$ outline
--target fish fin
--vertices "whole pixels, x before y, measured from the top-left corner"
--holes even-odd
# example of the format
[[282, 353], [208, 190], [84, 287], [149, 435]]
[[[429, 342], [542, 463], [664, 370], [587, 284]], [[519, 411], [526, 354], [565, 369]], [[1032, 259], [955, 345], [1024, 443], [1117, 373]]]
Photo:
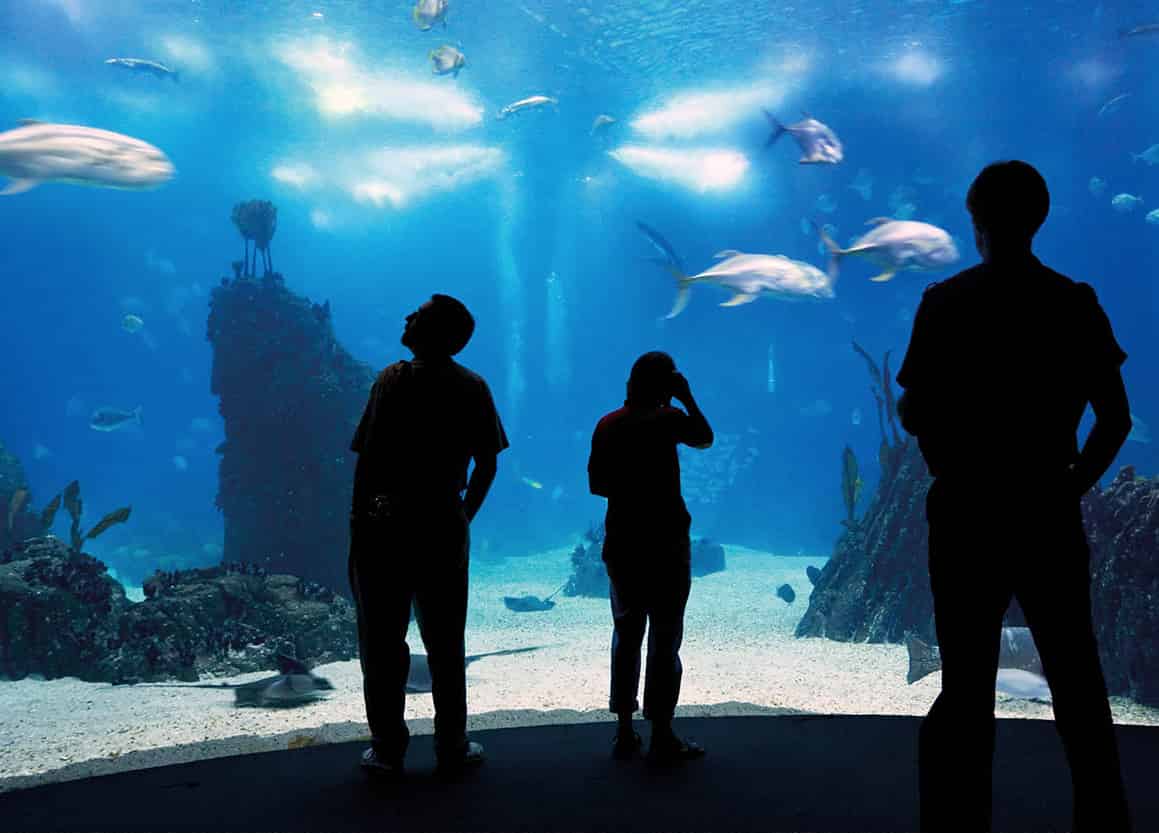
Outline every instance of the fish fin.
[[28, 126], [42, 124], [46, 124], [43, 120], [32, 118], [22, 118], [17, 120], [18, 124], [22, 126]]
[[686, 307], [690, 299], [690, 287], [693, 281], [686, 276], [676, 267], [669, 263], [665, 265], [677, 280], [677, 294], [672, 309], [664, 318], [671, 319], [679, 315]]
[[748, 293], [740, 292], [718, 306], [731, 307], [738, 306], [750, 303], [758, 297], [756, 293]]
[[865, 222], [865, 225], [870, 226], [875, 226], [890, 222], [893, 222], [893, 218], [886, 216], [879, 216], [870, 219]]
[[766, 141], [765, 146], [767, 148], [773, 145], [786, 131], [785, 126], [767, 110], [761, 109], [772, 127], [773, 131]]
[[23, 193], [30, 190], [40, 184], [40, 180], [30, 179], [11, 179], [4, 189], [0, 190], [0, 195], [13, 195]]
[[881, 283], [890, 281], [896, 274], [896, 269], [888, 269], [884, 272], [871, 278], [870, 281]]
[[738, 256], [744, 254], [738, 250], [732, 249], [725, 249], [727, 250], [722, 250], [714, 254], [714, 259], [721, 259]]
[[846, 250], [842, 250], [832, 239], [822, 226], [814, 220], [809, 221], [820, 236], [822, 241], [829, 253], [829, 258], [827, 266], [827, 273], [830, 278], [835, 281], [838, 277], [838, 273], [840, 258], [846, 254]]
[[912, 684], [941, 668], [940, 655], [929, 645], [918, 638], [910, 636], [906, 641], [906, 646], [909, 664], [907, 675], [907, 684]]

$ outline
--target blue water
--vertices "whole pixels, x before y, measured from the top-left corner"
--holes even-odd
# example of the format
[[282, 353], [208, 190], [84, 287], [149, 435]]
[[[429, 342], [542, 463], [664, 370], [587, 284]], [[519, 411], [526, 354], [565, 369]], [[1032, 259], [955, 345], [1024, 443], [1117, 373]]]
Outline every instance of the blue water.
[[[1036, 247], [1046, 263], [1094, 285], [1130, 358], [1124, 369], [1135, 415], [1159, 427], [1154, 264], [1159, 230], [1143, 218], [1159, 201], [1159, 172], [1130, 158], [1159, 140], [1159, 104], [1150, 93], [1159, 63], [1159, 38], [1120, 39], [1119, 29], [1149, 21], [1147, 4], [949, 2], [798, 3], [453, 1], [447, 26], [419, 32], [406, 2], [150, 2], [127, 0], [8, 0], [0, 6], [0, 126], [25, 118], [97, 126], [143, 139], [165, 150], [179, 174], [158, 190], [137, 192], [49, 184], [1, 199], [0, 322], [4, 401], [0, 438], [25, 464], [38, 504], [79, 478], [90, 517], [129, 503], [134, 516], [90, 548], [130, 579], [165, 566], [211, 563], [218, 558], [223, 524], [214, 504], [221, 423], [208, 383], [211, 354], [204, 333], [209, 293], [242, 252], [229, 209], [245, 198], [272, 199], [280, 210], [272, 258], [291, 290], [331, 304], [338, 337], [355, 356], [378, 367], [405, 355], [397, 342], [404, 316], [436, 290], [459, 296], [477, 314], [478, 332], [460, 360], [488, 378], [511, 438], [493, 493], [474, 530], [477, 553], [510, 556], [566, 545], [604, 509], [586, 490], [586, 456], [595, 420], [620, 403], [630, 362], [645, 349], [672, 352], [722, 441], [713, 459], [718, 481], [711, 501], [690, 501], [695, 533], [780, 553], [827, 554], [841, 527], [840, 450], [850, 443], [872, 488], [880, 435], [864, 363], [849, 347], [855, 338], [877, 357], [891, 349], [896, 370], [922, 288], [943, 274], [902, 273], [888, 284], [872, 284], [870, 263], [845, 262], [834, 302], [792, 304], [769, 299], [722, 310], [720, 291], [696, 286], [688, 310], [667, 322], [675, 287], [634, 225], [638, 218], [663, 231], [692, 270], [703, 270], [723, 248], [783, 255], [825, 266], [804, 217], [835, 225], [842, 244], [863, 230], [866, 219], [905, 210], [954, 234], [966, 266], [977, 262], [963, 196], [974, 174], [990, 160], [1017, 156], [1039, 167], [1052, 189], [1053, 209]], [[743, 156], [748, 167], [732, 186], [704, 189], [640, 173], [610, 155], [627, 146], [720, 150]], [[802, 166], [788, 137], [767, 151], [763, 104], [788, 121], [806, 109], [839, 133], [847, 155], [839, 166]], [[99, 434], [88, 427], [88, 413], [101, 406], [143, 410], [141, 430]], [[432, 77], [427, 52], [443, 43], [460, 44], [469, 62], [457, 79]], [[103, 65], [112, 56], [148, 57], [181, 70], [179, 83]], [[558, 107], [495, 120], [499, 107], [534, 93], [558, 98]], [[1130, 441], [1119, 459], [1150, 475], [1159, 461], [1153, 444]], [[1109, 202], [1122, 191], [1143, 197], [1143, 205], [1122, 215]], [[674, 110], [674, 99], [708, 92], [717, 104]], [[850, 187], [863, 168], [874, 181], [869, 200]], [[589, 129], [600, 112], [619, 120], [594, 137]], [[127, 311], [146, 321], [136, 335], [120, 328]], [[1120, 108], [1098, 115], [1104, 103], [1125, 92]], [[1094, 175], [1108, 182], [1100, 197], [1087, 188]], [[667, 135], [648, 135], [656, 119], [667, 120]]]

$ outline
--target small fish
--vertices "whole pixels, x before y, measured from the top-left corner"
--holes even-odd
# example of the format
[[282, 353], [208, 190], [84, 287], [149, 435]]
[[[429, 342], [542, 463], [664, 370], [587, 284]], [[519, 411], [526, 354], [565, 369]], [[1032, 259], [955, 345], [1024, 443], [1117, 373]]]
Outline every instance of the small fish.
[[188, 470], [188, 461], [183, 455], [177, 455], [172, 458], [173, 467], [179, 472], [184, 472]]
[[1105, 192], [1107, 188], [1107, 184], [1106, 181], [1096, 176], [1092, 176], [1088, 182], [1088, 189], [1092, 196], [1101, 197]]
[[[996, 685], [996, 690], [1016, 698], [1050, 700], [1050, 692], [1042, 673], [1042, 663], [1029, 629], [1025, 627], [1006, 627], [1002, 629]], [[928, 644], [911, 635], [906, 641], [909, 664], [906, 683], [912, 684], [932, 673], [941, 670], [940, 648]]]
[[783, 584], [776, 590], [776, 595], [787, 603], [792, 604], [795, 600], [796, 594], [792, 587], [788, 584]]
[[1131, 95], [1130, 93], [1123, 93], [1111, 99], [1102, 105], [1097, 114], [1097, 118], [1103, 118], [1107, 116], [1112, 115], [1117, 112]]
[[564, 494], [564, 487], [557, 484], [553, 489], [550, 496], [551, 500], [554, 502], [558, 501]]
[[668, 241], [657, 231], [641, 221], [636, 220], [636, 226], [648, 240], [658, 253], [659, 257], [653, 260], [661, 265], [683, 273], [685, 269], [682, 261]]
[[1148, 425], [1140, 418], [1131, 412], [1132, 427], [1128, 436], [1127, 440], [1143, 444], [1148, 444], [1152, 441]]
[[467, 63], [465, 56], [460, 50], [450, 45], [442, 45], [428, 54], [433, 63], [432, 73], [439, 76], [450, 74], [456, 78], [461, 70]]
[[590, 130], [590, 135], [594, 135], [603, 128], [605, 128], [612, 124], [616, 123], [617, 119], [605, 114], [599, 114], [594, 120]]
[[821, 571], [814, 566], [810, 565], [806, 567], [806, 574], [811, 584], [815, 586], [817, 583], [821, 575]]
[[33, 456], [35, 460], [42, 460], [51, 456], [52, 454], [51, 450], [41, 444], [37, 443], [34, 447]]
[[163, 152], [148, 143], [122, 134], [83, 126], [26, 121], [21, 127], [0, 133], [0, 173], [10, 179], [0, 195], [15, 195], [29, 190], [44, 182], [56, 182], [123, 189], [145, 189], [159, 186], [174, 177], [175, 169]]
[[1110, 200], [1112, 207], [1118, 212], [1123, 214], [1132, 212], [1138, 206], [1144, 202], [1141, 197], [1125, 193], [1120, 193]]
[[774, 130], [766, 142], [766, 148], [772, 145], [785, 133], [790, 134], [797, 142], [803, 153], [798, 163], [803, 164], [825, 163], [836, 164], [843, 160], [843, 145], [830, 127], [812, 118], [807, 112], [803, 121], [787, 126], [778, 121], [768, 110], [763, 111]]
[[536, 480], [530, 478], [526, 476], [522, 476], [521, 481], [528, 486], [534, 489], [538, 490], [542, 490], [544, 485], [540, 482]]
[[850, 189], [856, 191], [866, 202], [872, 198], [874, 180], [868, 168], [860, 168], [854, 180], [849, 186]]
[[1146, 222], [1153, 224], [1159, 224], [1159, 209], [1155, 209], [1147, 213], [1145, 217]]
[[878, 217], [867, 222], [876, 227], [843, 250], [821, 228], [817, 229], [830, 252], [829, 275], [836, 280], [840, 260], [848, 255], [863, 257], [883, 268], [883, 272], [870, 280], [877, 282], [889, 281], [897, 272], [905, 270], [926, 271], [944, 268], [957, 262], [959, 255], [952, 237], [945, 230], [930, 224], [909, 220], [901, 221], [886, 217]]
[[445, 29], [447, 25], [447, 18], [448, 4], [447, 0], [417, 0], [412, 13], [412, 18], [417, 27], [423, 31], [428, 31], [438, 22], [442, 22]]
[[719, 263], [693, 276], [688, 276], [673, 268], [669, 268], [676, 280], [678, 289], [674, 305], [667, 318], [675, 318], [687, 305], [693, 283], [708, 283], [727, 290], [734, 295], [719, 306], [732, 307], [750, 303], [763, 295], [787, 301], [816, 300], [832, 300], [835, 296], [832, 279], [815, 266], [779, 255], [749, 254], [734, 250], [724, 250], [716, 254]]
[[127, 333], [134, 334], [138, 332], [142, 329], [144, 322], [142, 318], [134, 314], [127, 314], [122, 318], [121, 325], [122, 329]]
[[550, 105], [558, 105], [558, 100], [549, 96], [539, 95], [534, 95], [504, 106], [495, 117], [499, 120], [504, 120], [509, 116], [524, 110], [541, 108]]
[[165, 79], [170, 79], [176, 82], [179, 81], [179, 73], [166, 65], [151, 60], [135, 58], [114, 58], [105, 59], [104, 64], [123, 68], [141, 74], [146, 74]]
[[1121, 38], [1125, 38], [1142, 36], [1159, 34], [1159, 23], [1146, 23], [1129, 28], [1120, 30], [1119, 35]]
[[862, 414], [860, 408], [854, 407], [851, 413], [851, 424], [854, 426], [859, 426], [862, 421]]
[[1141, 160], [1145, 162], [1150, 166], [1159, 164], [1159, 144], [1153, 144], [1139, 154], [1131, 154], [1132, 161], [1137, 162]]
[[100, 408], [93, 412], [90, 419], [90, 428], [98, 431], [109, 432], [120, 430], [132, 426], [142, 426], [142, 407], [138, 407], [129, 412], [113, 408]]

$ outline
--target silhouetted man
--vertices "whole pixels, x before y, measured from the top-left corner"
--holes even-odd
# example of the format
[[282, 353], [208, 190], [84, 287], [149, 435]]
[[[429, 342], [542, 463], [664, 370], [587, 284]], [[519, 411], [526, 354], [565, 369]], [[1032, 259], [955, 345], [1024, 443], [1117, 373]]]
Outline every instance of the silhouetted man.
[[[480, 508], [497, 472], [497, 454], [509, 445], [485, 380], [452, 360], [473, 335], [474, 320], [462, 302], [445, 295], [435, 295], [407, 318], [401, 342], [414, 353], [414, 360], [396, 362], [381, 371], [350, 447], [358, 453], [351, 519], [350, 580], [356, 604], [365, 701], [372, 743], [362, 756], [362, 767], [379, 774], [400, 775], [409, 736], [403, 713], [411, 653], [406, 640], [412, 604], [427, 653], [435, 712], [435, 747], [440, 771], [452, 773], [483, 760], [483, 747], [467, 738], [464, 634], [467, 608], [469, 524]], [[469, 460], [476, 464], [467, 480]]]
[[[943, 669], [942, 690], [920, 729], [921, 825], [924, 830], [986, 830], [990, 828], [995, 686], [1003, 616], [1013, 597], [1018, 600], [1038, 648], [1051, 691], [1055, 717], [1073, 774], [1075, 830], [1120, 831], [1128, 825], [1117, 747], [1091, 619], [1089, 555], [1079, 498], [1096, 484], [1123, 444], [1131, 427], [1127, 398], [1119, 369], [1125, 357], [1092, 288], [1046, 268], [1031, 253], [1031, 240], [1047, 216], [1050, 196], [1040, 174], [1025, 162], [1009, 161], [985, 167], [966, 197], [983, 263], [927, 288], [916, 315], [909, 349], [896, 381], [905, 389], [898, 408], [904, 428], [916, 437], [934, 480], [927, 499], [930, 576]], [[1096, 422], [1080, 453], [1076, 433], [1088, 402]]]
[[[614, 632], [612, 646], [610, 708], [620, 721], [612, 752], [618, 759], [632, 758], [643, 744], [631, 723], [637, 709], [642, 645], [646, 624], [649, 632], [647, 671], [644, 696], [644, 717], [653, 723], [649, 757], [662, 760], [688, 759], [704, 755], [703, 747], [678, 737], [671, 727], [683, 672], [678, 652], [682, 641], [684, 612], [691, 586], [690, 545], [690, 516], [682, 499], [677, 444], [703, 449], [713, 444], [712, 430], [693, 398], [688, 383], [667, 354], [650, 351], [639, 358], [631, 370], [624, 407], [603, 417], [595, 429], [588, 469], [591, 493], [608, 498], [603, 556], [610, 580]], [[671, 397], [684, 404], [687, 413], [669, 405]]]

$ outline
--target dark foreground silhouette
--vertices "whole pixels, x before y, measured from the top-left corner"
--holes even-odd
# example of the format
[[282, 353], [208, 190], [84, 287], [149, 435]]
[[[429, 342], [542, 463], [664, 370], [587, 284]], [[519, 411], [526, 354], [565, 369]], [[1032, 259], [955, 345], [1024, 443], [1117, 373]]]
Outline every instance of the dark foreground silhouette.
[[[967, 201], [983, 263], [928, 288], [916, 313], [909, 349], [896, 381], [906, 390], [897, 406], [905, 429], [916, 436], [934, 480], [927, 499], [930, 576], [942, 663], [942, 690], [922, 726], [919, 743], [921, 827], [925, 830], [990, 830], [995, 688], [1003, 617], [1013, 598], [1018, 600], [1038, 648], [1073, 780], [1075, 830], [1121, 831], [1129, 825], [1112, 720], [1091, 621], [1089, 555], [1079, 500], [1105, 472], [1130, 432], [1130, 415], [1119, 367], [1126, 358], [1091, 287], [1046, 268], [1031, 254], [1031, 241], [1048, 213], [1049, 195], [1039, 173], [1023, 162], [1005, 162], [986, 167], [972, 185]], [[1077, 442], [1078, 425], [1088, 402], [1097, 420], [1080, 454]], [[1037, 473], [1037, 490], [1029, 495], [1013, 485], [1026, 483], [1007, 474]]]
[[[608, 498], [603, 555], [610, 581], [614, 631], [612, 645], [610, 710], [620, 718], [613, 753], [619, 758], [631, 758], [642, 744], [632, 725], [632, 716], [640, 708], [637, 700], [643, 637], [648, 628], [648, 658], [644, 697], [644, 717], [653, 723], [649, 754], [654, 759], [693, 758], [703, 754], [701, 746], [678, 738], [670, 727], [679, 696], [682, 672], [679, 650], [682, 641], [684, 612], [691, 588], [690, 517], [681, 494], [677, 444], [706, 448], [713, 442], [713, 432], [693, 398], [688, 384], [667, 354], [654, 352], [642, 355], [631, 369], [625, 406], [602, 417], [594, 431], [589, 467], [590, 491]], [[674, 397], [686, 407], [687, 413], [668, 404]]]
[[[406, 639], [412, 603], [426, 650], [435, 714], [435, 746], [440, 769], [453, 770], [482, 761], [482, 747], [466, 738], [465, 630], [468, 583], [469, 524], [480, 508], [496, 474], [498, 453], [509, 445], [485, 380], [451, 360], [472, 337], [474, 322], [464, 305], [448, 296], [436, 295], [408, 317], [402, 340], [416, 358], [386, 367], [376, 382], [350, 448], [358, 453], [351, 518], [350, 581], [356, 604], [365, 700], [372, 744], [362, 757], [365, 768], [384, 775], [399, 775], [410, 736], [403, 716], [411, 655]], [[468, 482], [469, 461], [475, 464]]]

